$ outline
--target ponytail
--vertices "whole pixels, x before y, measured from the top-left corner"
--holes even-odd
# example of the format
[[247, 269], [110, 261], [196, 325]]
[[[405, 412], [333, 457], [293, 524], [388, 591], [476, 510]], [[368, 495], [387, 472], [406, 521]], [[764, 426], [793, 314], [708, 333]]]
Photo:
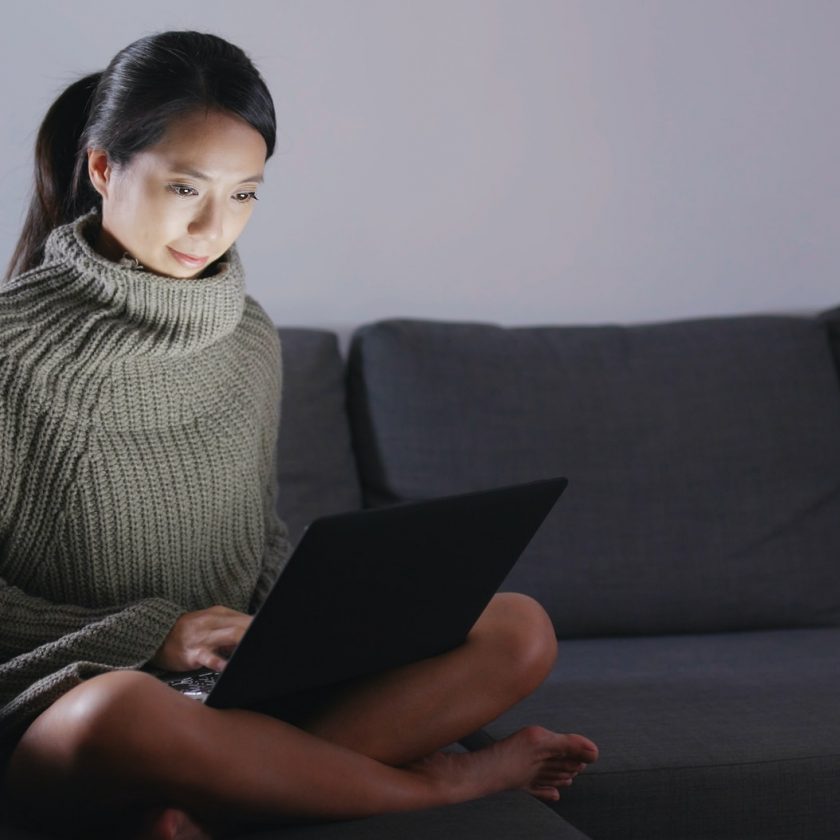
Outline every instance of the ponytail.
[[71, 84], [56, 100], [49, 109], [39, 129], [35, 147], [35, 186], [22, 232], [7, 269], [5, 280], [40, 264], [43, 259], [46, 240], [52, 228], [73, 220], [77, 215], [90, 209], [99, 202], [100, 197], [89, 183], [89, 179], [82, 177], [80, 140], [86, 125], [94, 92], [102, 74], [93, 73]]

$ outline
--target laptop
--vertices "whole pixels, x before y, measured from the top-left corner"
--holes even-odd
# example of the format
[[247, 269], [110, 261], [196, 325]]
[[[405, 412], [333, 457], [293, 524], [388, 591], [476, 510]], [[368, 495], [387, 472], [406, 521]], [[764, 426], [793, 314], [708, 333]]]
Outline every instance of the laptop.
[[446, 652], [461, 644], [568, 484], [560, 477], [466, 493], [318, 517], [305, 529], [293, 553], [221, 673], [203, 669], [188, 672], [164, 672], [156, 675], [178, 690], [215, 708], [243, 708], [266, 712], [289, 721], [337, 689], [355, 679]]

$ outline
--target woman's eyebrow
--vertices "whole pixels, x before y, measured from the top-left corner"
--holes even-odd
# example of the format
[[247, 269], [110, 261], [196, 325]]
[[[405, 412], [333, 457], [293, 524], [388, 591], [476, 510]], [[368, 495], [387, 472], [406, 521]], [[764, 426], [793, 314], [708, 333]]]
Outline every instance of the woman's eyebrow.
[[[203, 173], [190, 167], [178, 165], [171, 166], [172, 173], [187, 175], [202, 180], [207, 181], [211, 180], [210, 176]], [[264, 179], [262, 174], [255, 174], [242, 179], [240, 182], [252, 182], [262, 183]]]

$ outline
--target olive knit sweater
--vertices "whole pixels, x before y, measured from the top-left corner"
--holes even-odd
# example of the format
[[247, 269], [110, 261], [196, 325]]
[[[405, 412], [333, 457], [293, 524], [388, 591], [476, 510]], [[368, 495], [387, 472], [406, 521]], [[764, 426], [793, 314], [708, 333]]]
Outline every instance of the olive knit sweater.
[[276, 329], [260, 305], [244, 292], [244, 276], [235, 244], [199, 278], [182, 279], [154, 274], [123, 259], [118, 264], [99, 255], [91, 244], [101, 217], [95, 209], [50, 232], [42, 264], [0, 285], [0, 745], [20, 735], [33, 718], [83, 679], [117, 668], [140, 668], [154, 655], [181, 613], [221, 604], [243, 612], [254, 612], [290, 554], [286, 528], [274, 511], [274, 450], [279, 421], [280, 345]]

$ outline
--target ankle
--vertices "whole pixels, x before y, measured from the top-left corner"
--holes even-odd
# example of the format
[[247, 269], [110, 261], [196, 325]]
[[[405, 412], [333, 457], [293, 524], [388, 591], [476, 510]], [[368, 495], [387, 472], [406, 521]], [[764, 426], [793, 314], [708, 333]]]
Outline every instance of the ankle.
[[482, 785], [481, 775], [466, 765], [474, 763], [471, 755], [452, 755], [439, 752], [411, 764], [405, 768], [415, 775], [424, 787], [431, 806], [456, 804], [483, 796], [488, 792]]

